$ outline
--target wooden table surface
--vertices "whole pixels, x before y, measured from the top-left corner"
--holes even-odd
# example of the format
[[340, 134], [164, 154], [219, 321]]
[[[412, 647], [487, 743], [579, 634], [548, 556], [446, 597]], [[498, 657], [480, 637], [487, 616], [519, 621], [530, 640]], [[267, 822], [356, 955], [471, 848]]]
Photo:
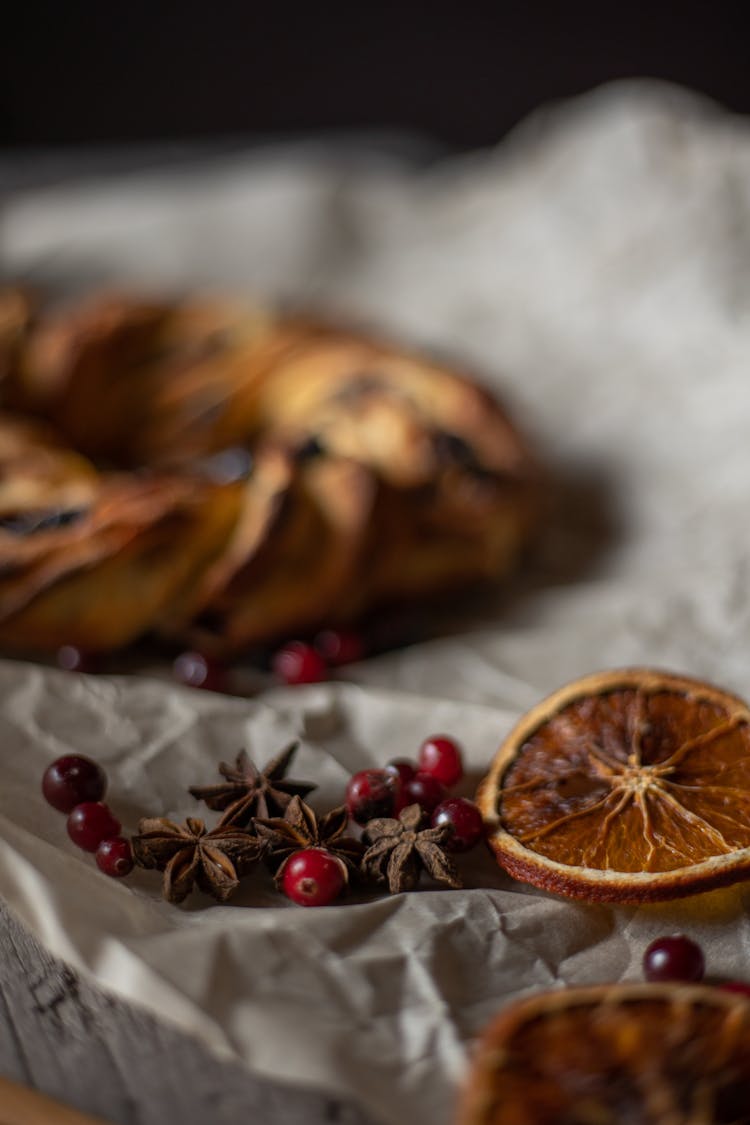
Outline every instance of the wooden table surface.
[[[253, 1077], [238, 1065], [221, 1062], [209, 1055], [200, 1044], [147, 1014], [91, 986], [68, 967], [48, 955], [0, 902], [0, 1076], [48, 1095], [76, 1109], [118, 1125], [162, 1125], [166, 1122], [182, 1125], [236, 1125], [239, 1121], [262, 1125], [371, 1125], [370, 1119], [354, 1107], [318, 1093], [283, 1086]], [[53, 1117], [45, 1111], [45, 1104], [26, 1100], [11, 1087], [0, 1081], [0, 1125], [67, 1125], [72, 1116]]]

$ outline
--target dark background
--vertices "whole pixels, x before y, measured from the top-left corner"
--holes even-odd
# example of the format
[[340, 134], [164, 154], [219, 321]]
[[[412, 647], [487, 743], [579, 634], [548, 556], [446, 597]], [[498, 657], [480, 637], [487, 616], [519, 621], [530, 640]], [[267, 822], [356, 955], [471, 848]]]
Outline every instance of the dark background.
[[412, 6], [277, 3], [268, 7], [250, 2], [116, 3], [49, 0], [45, 3], [7, 4], [0, 28], [0, 144], [6, 147], [264, 136], [376, 126], [418, 130], [447, 145], [463, 147], [493, 143], [538, 104], [576, 94], [611, 79], [646, 75], [689, 85], [739, 111], [750, 112], [750, 61], [741, 3], [565, 3], [464, 3]]

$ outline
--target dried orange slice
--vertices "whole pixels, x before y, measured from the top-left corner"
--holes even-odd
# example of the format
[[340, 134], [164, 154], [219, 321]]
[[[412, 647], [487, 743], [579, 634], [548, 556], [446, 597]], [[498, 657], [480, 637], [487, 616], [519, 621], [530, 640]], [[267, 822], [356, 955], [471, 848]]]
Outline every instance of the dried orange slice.
[[480, 1042], [459, 1115], [459, 1125], [688, 1125], [738, 1125], [750, 1122], [750, 1001], [707, 986], [620, 984], [542, 993], [511, 1005], [490, 1025]]
[[518, 879], [567, 896], [594, 901], [639, 903], [681, 897], [750, 877], [750, 711], [742, 700], [706, 683], [658, 671], [638, 668], [594, 674], [564, 687], [523, 716], [501, 747], [477, 798], [489, 830], [489, 842], [501, 866]]

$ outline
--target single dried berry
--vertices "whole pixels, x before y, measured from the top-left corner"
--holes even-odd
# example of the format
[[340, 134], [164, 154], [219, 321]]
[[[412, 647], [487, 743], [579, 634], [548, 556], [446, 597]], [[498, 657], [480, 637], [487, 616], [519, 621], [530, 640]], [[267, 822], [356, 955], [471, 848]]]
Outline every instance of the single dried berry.
[[681, 897], [747, 878], [750, 873], [750, 711], [744, 701], [699, 681], [654, 670], [636, 668], [595, 674], [566, 686], [525, 715], [506, 739], [480, 789], [478, 803], [489, 831], [488, 840], [502, 866], [512, 875], [547, 890], [586, 900], [639, 903]]
[[103, 840], [96, 849], [95, 858], [97, 865], [104, 874], [114, 878], [121, 878], [128, 875], [132, 871], [134, 863], [130, 841], [124, 837], [119, 836]]
[[163, 895], [171, 903], [181, 903], [195, 886], [221, 902], [226, 901], [238, 887], [240, 879], [254, 867], [265, 851], [265, 844], [249, 831], [232, 825], [221, 826], [208, 831], [202, 819], [188, 818], [183, 826], [165, 818], [146, 818], [139, 823], [139, 834], [132, 839], [133, 857], [139, 866], [164, 871]]
[[65, 671], [83, 673], [94, 673], [99, 670], [100, 664], [96, 654], [85, 651], [73, 645], [63, 645], [57, 650], [56, 657], [58, 666]]
[[302, 685], [322, 682], [328, 679], [328, 667], [322, 655], [313, 646], [301, 641], [290, 641], [276, 652], [272, 659], [272, 669], [276, 678], [289, 685]]
[[420, 747], [418, 758], [418, 768], [420, 772], [431, 775], [449, 789], [460, 781], [463, 775], [463, 760], [460, 746], [455, 740], [444, 735], [435, 735], [425, 740]]
[[406, 782], [411, 780], [416, 776], [417, 770], [416, 765], [408, 759], [394, 759], [385, 765], [385, 772], [394, 773], [399, 777], [402, 787]]
[[684, 982], [697, 982], [703, 978], [705, 969], [704, 956], [700, 947], [686, 936], [677, 934], [656, 939], [646, 949], [643, 959], [644, 974], [649, 981], [667, 982], [671, 981]]
[[69, 813], [75, 806], [84, 802], [97, 802], [102, 800], [106, 791], [107, 779], [105, 772], [99, 764], [82, 755], [65, 755], [52, 762], [46, 769], [42, 779], [42, 791], [47, 802], [59, 811]]
[[311, 848], [294, 853], [284, 865], [283, 877], [280, 881], [280, 888], [294, 902], [303, 906], [321, 906], [328, 905], [340, 895], [346, 883], [340, 864], [330, 852], [317, 848]]
[[484, 828], [482, 817], [477, 806], [466, 798], [458, 797], [449, 797], [436, 807], [432, 815], [431, 822], [434, 828], [448, 823], [454, 829], [453, 836], [446, 844], [447, 850], [453, 852], [464, 852], [474, 847], [483, 836]]
[[401, 792], [400, 774], [386, 769], [366, 769], [356, 772], [349, 780], [346, 790], [346, 805], [350, 817], [360, 825], [364, 825], [376, 817], [392, 816], [396, 812]]
[[404, 783], [402, 790], [402, 807], [414, 803], [418, 803], [425, 813], [430, 814], [444, 801], [447, 795], [446, 787], [435, 776], [417, 771], [416, 775]]
[[394, 894], [414, 889], [417, 885], [423, 869], [435, 880], [453, 888], [461, 888], [462, 882], [453, 862], [446, 853], [446, 846], [453, 833], [452, 826], [422, 828], [424, 813], [418, 804], [412, 804], [403, 810], [397, 819], [391, 818], [374, 819], [366, 826], [364, 837], [369, 846], [362, 859], [361, 870], [366, 877], [380, 883], [387, 883], [390, 893]]
[[95, 852], [102, 841], [120, 835], [121, 824], [105, 803], [98, 801], [87, 801], [76, 805], [69, 814], [67, 821], [68, 835], [77, 846], [86, 851]]
[[319, 632], [314, 639], [314, 647], [329, 667], [335, 667], [359, 661], [366, 655], [366, 647], [362, 635], [351, 630], [335, 629], [327, 629]]
[[253, 764], [244, 748], [238, 755], [233, 767], [225, 763], [218, 765], [225, 782], [210, 786], [194, 786], [189, 789], [190, 794], [204, 802], [211, 810], [224, 812], [219, 823], [224, 824], [246, 825], [256, 816], [265, 818], [281, 816], [294, 796], [304, 797], [317, 787], [312, 783], [291, 780], [285, 776], [299, 745], [294, 741], [281, 754], [270, 760], [261, 771]]
[[266, 859], [276, 874], [277, 885], [282, 885], [285, 865], [293, 854], [303, 849], [315, 848], [331, 854], [342, 866], [344, 883], [357, 873], [364, 846], [361, 841], [345, 834], [348, 823], [347, 808], [341, 805], [319, 818], [313, 810], [298, 797], [294, 797], [288, 805], [283, 818], [255, 818], [254, 825], [259, 837], [267, 843]]
[[228, 688], [228, 676], [226, 667], [220, 663], [195, 651], [186, 651], [179, 654], [173, 662], [173, 672], [175, 679], [188, 686], [224, 694]]

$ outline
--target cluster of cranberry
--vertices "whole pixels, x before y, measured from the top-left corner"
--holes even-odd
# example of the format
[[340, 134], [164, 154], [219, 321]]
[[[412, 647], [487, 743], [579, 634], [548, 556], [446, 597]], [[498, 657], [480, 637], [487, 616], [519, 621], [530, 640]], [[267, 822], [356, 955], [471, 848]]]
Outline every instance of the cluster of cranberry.
[[271, 668], [276, 678], [283, 683], [291, 685], [315, 683], [327, 680], [332, 669], [361, 660], [367, 655], [367, 647], [363, 636], [354, 631], [326, 629], [316, 634], [311, 643], [299, 640], [291, 640], [276, 650], [272, 657]]
[[[466, 798], [448, 796], [448, 789], [458, 784], [464, 774], [462, 751], [456, 741], [442, 734], [425, 739], [420, 748], [417, 762], [396, 758], [381, 769], [366, 769], [352, 775], [346, 790], [346, 807], [350, 818], [362, 827], [378, 818], [396, 817], [409, 805], [417, 804], [430, 819], [432, 827], [450, 825], [454, 830], [445, 845], [446, 850], [457, 853], [469, 850], [482, 839], [484, 831], [481, 813], [475, 804]], [[282, 888], [289, 898], [301, 905], [328, 905], [341, 894], [344, 884], [339, 865], [321, 848], [307, 848], [297, 853], [285, 867]]]
[[365, 825], [374, 818], [396, 816], [409, 805], [417, 803], [430, 818], [433, 828], [449, 823], [454, 830], [447, 849], [456, 852], [463, 852], [475, 846], [483, 836], [483, 821], [477, 805], [465, 798], [448, 796], [448, 790], [460, 782], [464, 773], [461, 749], [456, 741], [446, 736], [431, 736], [422, 743], [415, 763], [405, 759], [394, 759], [383, 769], [367, 769], [353, 775], [347, 786], [346, 801], [350, 817], [358, 824]]
[[[447, 851], [463, 852], [473, 847], [483, 836], [482, 818], [477, 806], [465, 798], [448, 796], [448, 788], [457, 784], [463, 776], [462, 752], [456, 741], [443, 735], [430, 737], [422, 743], [416, 764], [401, 758], [392, 762], [383, 769], [368, 769], [353, 775], [347, 787], [346, 803], [349, 816], [361, 826], [378, 817], [395, 817], [409, 805], [418, 804], [434, 826], [450, 825], [453, 831], [446, 846]], [[67, 755], [52, 762], [43, 775], [42, 791], [49, 804], [67, 815], [67, 832], [76, 845], [95, 854], [97, 865], [107, 875], [120, 878], [130, 873], [134, 865], [131, 842], [121, 834], [121, 825], [103, 799], [107, 788], [106, 774], [99, 764], [81, 755]], [[294, 855], [285, 866], [281, 888], [292, 901], [304, 905], [326, 905], [337, 898], [343, 888], [342, 866], [323, 849], [307, 848]]]
[[129, 840], [121, 835], [121, 824], [103, 800], [107, 787], [107, 777], [102, 767], [90, 759], [79, 755], [66, 755], [52, 762], [43, 775], [42, 791], [49, 804], [59, 811], [67, 814], [67, 831], [72, 841], [83, 850], [95, 853], [97, 865], [106, 874], [113, 877], [121, 877], [130, 873], [134, 864]]
[[[482, 817], [475, 804], [464, 798], [447, 796], [447, 789], [457, 784], [463, 776], [462, 754], [457, 742], [445, 736], [433, 736], [422, 742], [416, 763], [396, 758], [383, 769], [368, 769], [353, 775], [347, 787], [346, 802], [350, 817], [362, 826], [377, 817], [393, 817], [410, 804], [419, 804], [435, 826], [450, 824], [453, 828], [449, 849], [458, 852], [469, 850], [483, 837]], [[130, 841], [121, 835], [121, 824], [103, 800], [107, 787], [107, 777], [101, 766], [82, 755], [66, 755], [52, 762], [43, 775], [42, 792], [50, 805], [67, 816], [67, 831], [72, 841], [81, 849], [94, 853], [99, 870], [112, 877], [126, 877], [134, 867]], [[311, 848], [298, 852], [286, 865], [281, 889], [293, 901], [305, 906], [330, 904], [344, 887], [339, 865], [323, 849]], [[699, 945], [685, 935], [677, 934], [654, 939], [643, 955], [643, 974], [649, 982], [699, 982], [705, 975], [705, 957]], [[722, 982], [721, 989], [750, 996], [750, 984], [740, 981]]]
[[[317, 634], [312, 642], [291, 640], [276, 650], [271, 656], [270, 665], [274, 677], [281, 683], [289, 685], [302, 685], [323, 682], [329, 679], [331, 670], [339, 666], [357, 661], [365, 655], [365, 645], [359, 634], [325, 629]], [[178, 655], [173, 662], [173, 674], [178, 681], [188, 686], [221, 692], [231, 691], [231, 676], [227, 666], [196, 651], [186, 651]]]
[[[317, 633], [311, 641], [291, 640], [271, 653], [270, 670], [281, 684], [300, 685], [323, 682], [329, 679], [332, 671], [341, 666], [358, 661], [368, 654], [368, 647], [363, 636], [354, 630], [326, 629]], [[174, 659], [172, 669], [175, 680], [188, 686], [224, 693], [232, 694], [232, 674], [228, 665], [198, 651], [187, 650], [181, 653]], [[101, 665], [94, 653], [86, 652], [72, 645], [64, 645], [57, 651], [57, 663], [65, 671], [95, 673]]]

